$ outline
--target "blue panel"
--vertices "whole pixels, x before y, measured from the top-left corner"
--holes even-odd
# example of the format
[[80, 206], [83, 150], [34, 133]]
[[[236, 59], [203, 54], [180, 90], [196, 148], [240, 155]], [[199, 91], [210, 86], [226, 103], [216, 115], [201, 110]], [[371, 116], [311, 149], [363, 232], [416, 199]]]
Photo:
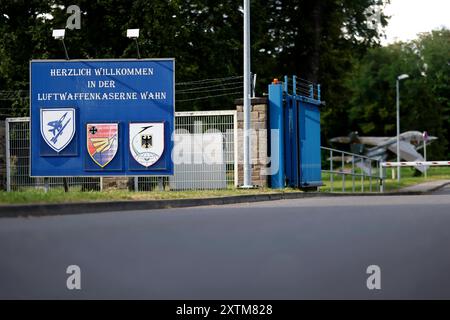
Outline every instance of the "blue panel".
[[321, 141], [320, 136], [320, 113], [317, 105], [304, 102], [300, 102], [300, 120], [303, 128], [300, 132], [301, 150], [300, 152], [301, 156], [301, 186], [305, 187], [308, 186], [314, 186], [321, 185], [321, 158], [320, 145]]
[[289, 95], [286, 95], [285, 106], [284, 110], [285, 128], [284, 138], [285, 146], [285, 164], [286, 180], [289, 187], [291, 184], [291, 180], [293, 170], [292, 165], [293, 165], [292, 160], [292, 145], [293, 123], [291, 100], [289, 99]]
[[[58, 60], [54, 61], [44, 60], [31, 61], [30, 66], [31, 166], [31, 176], [100, 176], [139, 175], [173, 175], [173, 165], [171, 157], [173, 146], [171, 137], [174, 130], [174, 59], [153, 59], [145, 60], [125, 59], [123, 60]], [[145, 166], [136, 162], [130, 152], [128, 131], [130, 122], [149, 123], [165, 123], [164, 133], [161, 129], [158, 138], [164, 139], [164, 150], [157, 155], [158, 159], [155, 163]], [[117, 152], [112, 160], [102, 168], [94, 162], [88, 152], [88, 135], [85, 128], [88, 123], [119, 123], [119, 131], [116, 136], [118, 144]], [[65, 133], [56, 138], [52, 123], [60, 121], [56, 133]], [[103, 142], [99, 139], [99, 150], [108, 145], [108, 141]], [[74, 134], [70, 141], [69, 131], [74, 129]], [[73, 124], [69, 121], [74, 113], [75, 120]], [[42, 116], [42, 110], [46, 110], [47, 114]], [[64, 112], [58, 114], [58, 109]]]
[[[285, 187], [284, 152], [284, 123], [283, 100], [283, 89], [281, 84], [271, 84], [269, 87], [269, 124], [271, 132], [270, 133], [270, 152], [272, 161], [271, 166], [274, 167], [276, 161], [278, 164], [278, 171], [270, 176], [270, 180], [271, 184], [271, 188], [278, 189]], [[278, 139], [275, 141], [272, 136], [272, 130], [278, 130]], [[274, 160], [277, 156], [278, 160]], [[274, 145], [277, 144], [278, 148]]]
[[292, 107], [292, 126], [293, 128], [291, 136], [292, 154], [291, 152], [292, 170], [290, 180], [290, 184], [293, 188], [299, 186], [299, 174], [300, 156], [299, 158], [300, 146], [299, 136], [300, 128], [298, 119], [299, 117], [299, 110], [297, 102], [295, 98], [291, 97], [289, 100]]

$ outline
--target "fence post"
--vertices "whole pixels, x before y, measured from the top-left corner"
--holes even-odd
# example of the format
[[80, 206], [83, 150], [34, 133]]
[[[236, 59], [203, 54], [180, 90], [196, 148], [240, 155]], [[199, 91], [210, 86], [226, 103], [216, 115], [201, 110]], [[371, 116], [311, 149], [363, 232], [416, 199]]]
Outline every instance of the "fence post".
[[158, 190], [160, 191], [164, 191], [164, 188], [163, 177], [158, 177]]
[[364, 165], [365, 165], [364, 160], [363, 158], [360, 158], [361, 162], [363, 163], [360, 169], [361, 175], [361, 192], [364, 192], [365, 190], [364, 182], [365, 183], [364, 177], [365, 178]]
[[46, 177], [44, 179], [44, 191], [46, 194], [49, 190], [49, 179], [50, 178]]
[[11, 161], [10, 154], [10, 142], [9, 127], [10, 123], [8, 118], [5, 121], [5, 125], [6, 155], [6, 188], [7, 192], [11, 192], [11, 168], [10, 159]]
[[237, 111], [235, 111], [233, 117], [233, 127], [234, 125], [233, 133], [233, 137], [234, 157], [234, 186], [237, 187], [239, 186], [239, 174], [238, 170], [239, 163], [238, 135], [238, 126]]
[[138, 177], [134, 177], [134, 192], [138, 192]]
[[334, 184], [333, 167], [333, 152], [334, 151], [330, 150], [330, 176], [331, 192], [335, 191], [334, 190]]
[[352, 156], [352, 191], [354, 194], [355, 190], [355, 158], [353, 154]]
[[382, 163], [378, 163], [379, 167], [380, 183], [380, 192], [383, 193], [384, 191], [384, 181], [383, 168], [381, 164]]
[[69, 187], [67, 179], [67, 177], [63, 177], [62, 180], [63, 178], [63, 182], [64, 192], [69, 192]]
[[346, 191], [345, 186], [345, 173], [344, 169], [345, 171], [344, 165], [345, 161], [344, 163], [344, 153], [341, 153], [342, 165], [341, 169], [342, 171], [342, 192], [345, 192]]

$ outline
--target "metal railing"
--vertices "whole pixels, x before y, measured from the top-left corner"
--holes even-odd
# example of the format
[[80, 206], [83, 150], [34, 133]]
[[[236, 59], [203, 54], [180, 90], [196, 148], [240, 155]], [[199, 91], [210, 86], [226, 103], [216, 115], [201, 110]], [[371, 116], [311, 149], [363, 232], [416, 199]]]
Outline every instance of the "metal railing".
[[[237, 153], [235, 149], [237, 145], [237, 120], [236, 111], [214, 111], [176, 112], [175, 119], [175, 136], [180, 133], [192, 137], [213, 131], [219, 133], [222, 138], [220, 143], [222, 162], [218, 164], [201, 162], [182, 164], [175, 164], [175, 175], [160, 177], [154, 176], [121, 178], [130, 188], [136, 191], [145, 191], [169, 189], [174, 190], [186, 190], [225, 189], [237, 185]], [[104, 178], [98, 177], [37, 178], [29, 177], [30, 132], [29, 127], [29, 117], [9, 118], [5, 119], [6, 155], [6, 191], [15, 191], [27, 188], [63, 188], [65, 178], [70, 190], [91, 190], [102, 191]], [[192, 157], [204, 151], [194, 148], [189, 151], [188, 157]], [[193, 144], [194, 138], [181, 142]]]
[[[325, 147], [321, 147], [323, 163], [322, 176], [326, 187], [329, 182], [329, 192], [345, 192], [349, 191], [354, 192], [358, 191], [365, 192], [374, 192], [372, 191], [382, 192], [382, 187], [383, 179], [380, 161], [376, 159], [357, 154]], [[346, 182], [351, 181], [350, 187]], [[341, 185], [336, 187], [337, 183]]]

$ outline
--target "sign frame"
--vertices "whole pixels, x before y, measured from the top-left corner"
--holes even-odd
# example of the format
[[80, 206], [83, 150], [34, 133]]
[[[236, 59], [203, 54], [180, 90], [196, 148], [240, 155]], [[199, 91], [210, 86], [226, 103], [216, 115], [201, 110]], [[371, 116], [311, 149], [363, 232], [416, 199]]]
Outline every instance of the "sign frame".
[[[30, 120], [29, 137], [30, 142], [29, 157], [29, 167], [30, 177], [40, 178], [53, 177], [117, 177], [121, 176], [126, 177], [151, 176], [172, 176], [174, 173], [174, 165], [171, 154], [174, 146], [174, 142], [172, 138], [175, 131], [175, 111], [176, 107], [175, 92], [175, 58], [145, 58], [141, 59], [133, 58], [121, 58], [117, 59], [75, 59], [71, 60], [59, 59], [33, 59], [29, 61], [29, 97]], [[86, 122], [116, 122], [112, 120], [96, 119], [84, 119], [79, 115], [82, 111], [78, 101], [67, 105], [61, 104], [57, 108], [74, 108], [76, 113], [76, 120], [77, 131], [75, 135], [81, 135], [77, 138], [76, 155], [71, 154], [58, 156], [52, 156], [52, 158], [77, 158], [81, 164], [82, 170], [79, 174], [65, 174], [59, 170], [54, 174], [50, 175], [46, 174], [33, 174], [33, 143], [40, 143], [42, 136], [33, 136], [33, 129], [37, 124], [32, 122], [34, 117], [33, 109], [40, 113], [42, 109], [49, 109], [47, 105], [34, 106], [33, 101], [32, 64], [39, 63], [98, 63], [109, 62], [113, 63], [118, 62], [171, 62], [172, 70], [171, 82], [172, 80], [171, 93], [172, 105], [169, 111], [171, 115], [162, 120], [148, 119], [144, 120], [149, 122], [168, 121], [164, 135], [164, 142], [166, 146], [164, 151], [166, 164], [163, 169], [159, 168], [152, 169], [148, 168], [141, 170], [129, 170], [128, 165], [130, 153], [127, 139], [121, 142], [123, 150], [122, 154], [117, 154], [116, 157], [121, 157], [124, 165], [123, 170], [112, 169], [107, 171], [102, 168], [96, 171], [92, 170], [88, 170], [84, 167], [85, 161], [85, 156], [89, 157], [83, 140]], [[138, 119], [133, 120], [127, 119], [116, 119], [119, 124], [119, 136], [123, 137], [128, 135], [129, 123], [142, 121]]]

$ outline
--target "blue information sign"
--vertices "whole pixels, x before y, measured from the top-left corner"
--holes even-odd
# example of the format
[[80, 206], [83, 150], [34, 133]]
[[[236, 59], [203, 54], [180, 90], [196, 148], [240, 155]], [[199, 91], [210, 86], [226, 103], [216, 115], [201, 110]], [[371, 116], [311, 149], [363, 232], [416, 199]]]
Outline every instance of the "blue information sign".
[[174, 129], [174, 59], [124, 59], [120, 60], [34, 60], [30, 62], [31, 168], [31, 176], [36, 177], [69, 176], [110, 176], [173, 175], [173, 163], [171, 157], [173, 146], [172, 136]]

